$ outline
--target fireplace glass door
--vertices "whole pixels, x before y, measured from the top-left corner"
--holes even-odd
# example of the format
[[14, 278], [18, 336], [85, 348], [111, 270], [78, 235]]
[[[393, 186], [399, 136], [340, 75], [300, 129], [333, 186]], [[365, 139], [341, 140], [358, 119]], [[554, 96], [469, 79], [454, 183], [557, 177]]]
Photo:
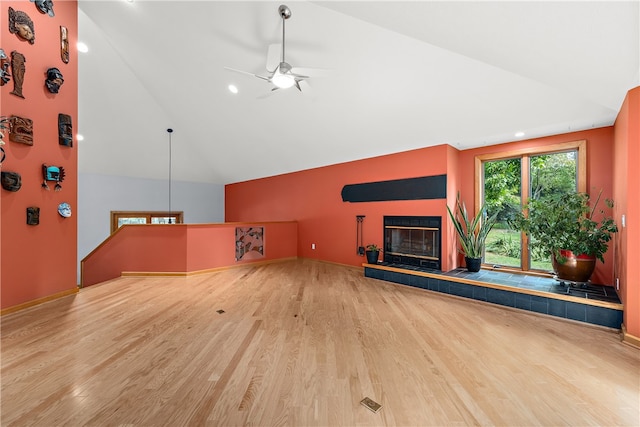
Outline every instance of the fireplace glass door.
[[441, 253], [440, 246], [440, 227], [441, 221], [440, 217], [385, 217], [384, 234], [385, 238], [384, 257], [385, 262], [413, 265], [439, 270]]

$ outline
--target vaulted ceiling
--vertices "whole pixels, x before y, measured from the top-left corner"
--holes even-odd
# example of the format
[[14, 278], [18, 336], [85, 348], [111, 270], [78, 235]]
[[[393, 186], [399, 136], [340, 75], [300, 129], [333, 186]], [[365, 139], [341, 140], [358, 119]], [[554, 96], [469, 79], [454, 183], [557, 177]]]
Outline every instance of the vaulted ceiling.
[[[640, 84], [639, 1], [585, 1], [473, 1], [287, 1], [293, 15], [286, 22], [286, 59], [291, 65], [326, 69], [324, 75], [309, 79], [310, 91], [301, 93], [294, 88], [273, 91], [270, 82], [224, 69], [230, 67], [266, 76], [267, 45], [282, 42], [282, 23], [276, 1], [101, 1], [79, 0], [79, 38], [91, 49], [79, 58], [79, 131], [86, 138], [79, 143], [79, 172], [167, 180], [170, 162], [173, 180], [224, 184], [445, 143], [460, 149], [611, 125], [628, 90]], [[237, 95], [228, 90], [229, 83], [238, 87]]]

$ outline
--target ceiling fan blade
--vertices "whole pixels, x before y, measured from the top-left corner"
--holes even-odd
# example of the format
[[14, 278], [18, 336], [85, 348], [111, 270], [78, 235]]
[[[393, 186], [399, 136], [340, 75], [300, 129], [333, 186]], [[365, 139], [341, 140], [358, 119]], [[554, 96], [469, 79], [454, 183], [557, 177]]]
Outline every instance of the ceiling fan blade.
[[296, 81], [296, 86], [298, 90], [306, 95], [313, 95], [313, 91], [312, 88], [306, 80], [299, 80], [301, 81]]
[[300, 67], [292, 67], [291, 70], [292, 73], [298, 75], [303, 75], [309, 77], [325, 77], [329, 75], [331, 70], [329, 69], [318, 68]]
[[275, 71], [281, 61], [280, 59], [281, 51], [281, 44], [271, 44], [268, 48], [267, 55], [266, 68], [271, 74]]
[[291, 72], [287, 74], [289, 74], [299, 79], [306, 79], [311, 77], [309, 75], [305, 75], [299, 74], [292, 72]]
[[229, 67], [223, 67], [227, 70], [237, 72], [243, 74], [252, 76], [268, 81], [270, 81], [270, 78], [268, 77], [261, 76], [253, 73], [247, 72], [242, 70], [236, 69]]
[[273, 95], [279, 89], [278, 87], [274, 87], [268, 92], [262, 95], [256, 97], [256, 99], [265, 99]]

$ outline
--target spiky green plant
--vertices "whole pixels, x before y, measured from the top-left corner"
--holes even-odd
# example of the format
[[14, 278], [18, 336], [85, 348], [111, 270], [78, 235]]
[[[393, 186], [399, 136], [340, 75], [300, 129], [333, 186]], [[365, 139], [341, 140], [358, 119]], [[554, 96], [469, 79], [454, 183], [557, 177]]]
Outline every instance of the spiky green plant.
[[455, 213], [447, 206], [447, 210], [456, 230], [460, 243], [459, 251], [469, 258], [482, 258], [484, 251], [486, 238], [496, 222], [496, 214], [488, 216], [486, 210], [486, 206], [483, 204], [475, 216], [471, 219], [468, 214], [465, 204], [461, 201], [459, 193], [457, 194]]

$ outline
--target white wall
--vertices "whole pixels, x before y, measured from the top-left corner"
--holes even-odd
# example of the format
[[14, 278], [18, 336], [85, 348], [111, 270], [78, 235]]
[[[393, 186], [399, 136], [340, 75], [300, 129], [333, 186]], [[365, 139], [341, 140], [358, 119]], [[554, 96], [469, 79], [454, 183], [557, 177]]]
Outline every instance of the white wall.
[[[167, 180], [158, 180], [80, 173], [78, 177], [78, 206], [72, 209], [78, 220], [78, 284], [80, 280], [80, 261], [110, 235], [110, 211], [169, 211], [169, 188]], [[173, 181], [171, 187], [171, 211], [184, 211], [184, 223], [217, 223], [224, 222], [224, 185]]]

